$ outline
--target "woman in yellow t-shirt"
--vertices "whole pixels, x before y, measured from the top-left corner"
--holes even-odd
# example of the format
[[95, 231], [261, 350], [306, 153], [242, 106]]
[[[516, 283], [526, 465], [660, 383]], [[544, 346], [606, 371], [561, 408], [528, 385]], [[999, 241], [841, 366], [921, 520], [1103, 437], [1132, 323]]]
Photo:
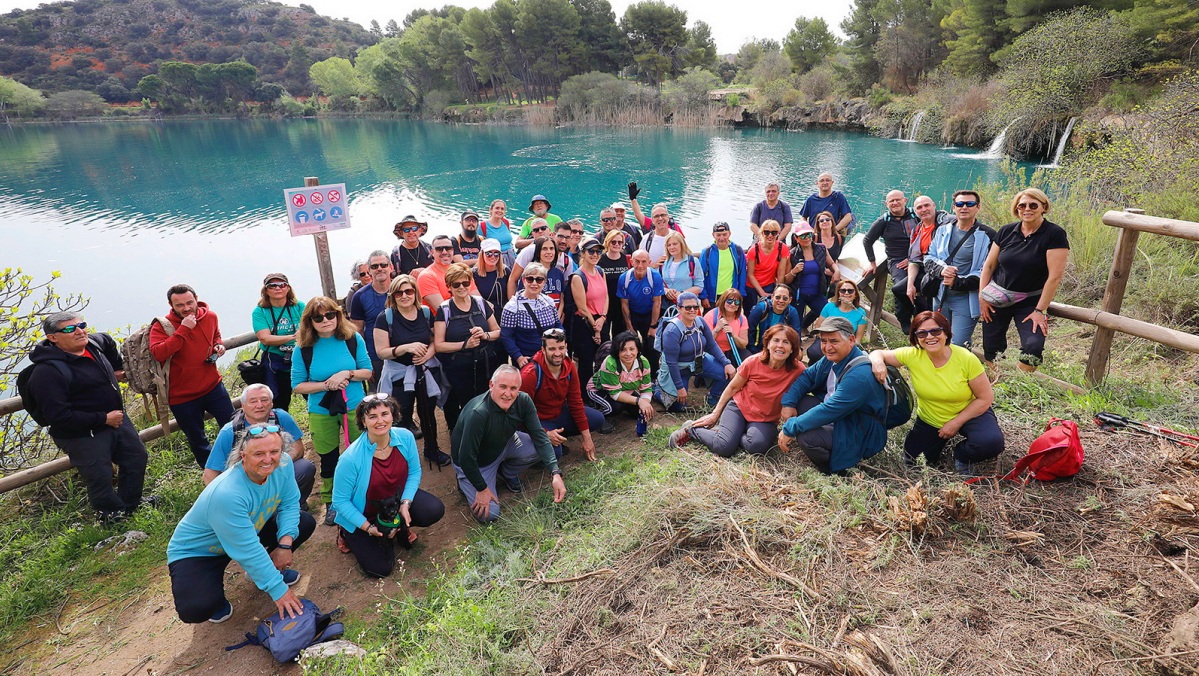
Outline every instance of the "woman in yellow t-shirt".
[[992, 409], [994, 394], [981, 362], [973, 353], [962, 347], [951, 344], [951, 324], [940, 312], [923, 311], [911, 321], [910, 346], [893, 350], [877, 350], [869, 354], [875, 376], [882, 382], [886, 375], [886, 366], [906, 366], [910, 373], [912, 386], [917, 396], [917, 420], [905, 440], [905, 463], [912, 465], [920, 454], [924, 453], [929, 466], [938, 463], [946, 443], [959, 434], [965, 438], [954, 447], [955, 467], [960, 474], [971, 474], [971, 464], [997, 457], [1004, 449], [1003, 435]]

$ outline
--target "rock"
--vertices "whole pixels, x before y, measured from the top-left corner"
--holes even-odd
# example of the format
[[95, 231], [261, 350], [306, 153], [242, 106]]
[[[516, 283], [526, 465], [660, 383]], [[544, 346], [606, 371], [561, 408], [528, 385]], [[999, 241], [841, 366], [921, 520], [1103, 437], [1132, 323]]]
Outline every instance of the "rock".
[[344, 656], [359, 659], [367, 656], [367, 652], [363, 649], [350, 641], [339, 639], [311, 646], [302, 651], [300, 660], [327, 658], [338, 656]]
[[1163, 651], [1172, 653], [1199, 650], [1199, 603], [1188, 611], [1176, 617], [1171, 630], [1162, 638]]
[[121, 555], [133, 550], [142, 542], [146, 540], [148, 536], [145, 532], [135, 530], [119, 535], [113, 536], [105, 539], [95, 545], [94, 550], [98, 552], [105, 549], [110, 549]]

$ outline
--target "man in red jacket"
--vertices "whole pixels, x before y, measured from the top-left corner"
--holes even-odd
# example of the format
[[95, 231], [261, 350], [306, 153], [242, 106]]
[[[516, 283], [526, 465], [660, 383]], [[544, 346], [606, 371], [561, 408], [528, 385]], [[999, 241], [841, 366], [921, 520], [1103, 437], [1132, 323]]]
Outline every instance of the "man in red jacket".
[[167, 296], [172, 310], [165, 316], [173, 328], [169, 336], [159, 321], [152, 322], [149, 339], [151, 356], [165, 364], [169, 361], [168, 404], [187, 440], [191, 450], [201, 468], [205, 466], [211, 447], [205, 433], [204, 417], [207, 412], [216, 419], [218, 429], [229, 423], [233, 417], [234, 409], [215, 364], [216, 360], [225, 353], [216, 315], [204, 302], [199, 301], [193, 288], [185, 284], [178, 284], [168, 289]]
[[542, 347], [521, 370], [522, 381], [521, 389], [533, 399], [539, 419], [559, 457], [566, 453], [563, 445], [566, 436], [582, 435], [584, 452], [589, 460], [595, 460], [595, 448], [590, 431], [592, 427], [605, 434], [612, 432], [612, 426], [598, 410], [584, 406], [578, 382], [579, 377], [576, 365], [566, 356], [567, 346], [565, 332], [559, 328], [551, 328], [542, 333]]

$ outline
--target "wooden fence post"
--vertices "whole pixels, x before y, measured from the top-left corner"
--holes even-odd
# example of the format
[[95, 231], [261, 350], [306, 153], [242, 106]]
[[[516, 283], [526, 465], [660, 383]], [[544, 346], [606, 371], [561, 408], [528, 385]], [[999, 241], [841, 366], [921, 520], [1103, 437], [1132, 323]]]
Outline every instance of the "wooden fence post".
[[872, 294], [871, 304], [868, 316], [868, 323], [866, 339], [869, 343], [877, 342], [878, 324], [883, 315], [883, 306], [889, 275], [889, 269], [884, 262], [876, 268], [871, 286]]
[[[326, 297], [337, 300], [331, 261], [331, 254], [326, 232], [321, 231], [314, 234], [314, 240], [319, 273], [321, 278], [322, 292]], [[305, 187], [312, 187], [320, 185], [318, 177], [305, 177], [304, 182]]]
[[[1118, 237], [1101, 307], [1102, 311], [1118, 315], [1121, 309], [1140, 232], [1129, 228], [1121, 228]], [[1106, 376], [1111, 346], [1114, 336], [1114, 330], [1107, 328], [1097, 327], [1094, 335], [1085, 373], [1088, 383], [1093, 386], [1101, 383]], [[1143, 209], [1125, 208], [1125, 213], [1144, 214]]]

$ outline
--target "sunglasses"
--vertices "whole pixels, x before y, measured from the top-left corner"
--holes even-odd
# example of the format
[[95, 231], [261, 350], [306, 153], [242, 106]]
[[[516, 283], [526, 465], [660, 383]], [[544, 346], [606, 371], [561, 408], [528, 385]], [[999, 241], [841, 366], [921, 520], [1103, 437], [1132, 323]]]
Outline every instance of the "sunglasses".
[[481, 255], [488, 257], [498, 257], [500, 256], [500, 252], [496, 251], [487, 251], [489, 252], [485, 252]]
[[817, 220], [818, 223], [833, 223], [832, 219], [828, 218], [822, 218]]
[[289, 284], [280, 282], [267, 283], [266, 287], [270, 289], [283, 289], [288, 288]]
[[88, 326], [87, 322], [78, 322], [80, 323], [64, 326], [50, 333], [58, 333], [69, 334], [73, 333], [77, 330], [82, 330], [87, 328]]
[[391, 263], [381, 263], [379, 264], [370, 264], [370, 269], [373, 270], [382, 269], [390, 267]]
[[416, 294], [416, 290], [412, 288], [406, 288], [396, 291], [393, 295], [394, 297], [407, 296], [413, 296]]
[[726, 299], [725, 304], [736, 306], [740, 306], [741, 305], [741, 301], [737, 299]]
[[543, 226], [539, 227], [530, 229], [532, 233], [544, 232], [544, 231], [548, 230], [548, 226]]
[[527, 276], [529, 277], [524, 277], [524, 281], [528, 284], [541, 284], [546, 281], [546, 277], [540, 276]]
[[439, 246], [433, 246], [433, 250], [438, 252], [445, 251], [453, 251], [453, 245], [441, 245]]
[[572, 235], [583, 235], [585, 231], [581, 230], [577, 230], [573, 229], [571, 231]]
[[545, 330], [542, 334], [542, 337], [545, 338], [557, 340], [565, 340], [565, 333], [562, 329], [554, 328]]
[[260, 436], [269, 433], [279, 433], [281, 429], [280, 425], [268, 424], [262, 425], [255, 425], [247, 428], [247, 434], [251, 436]]
[[798, 239], [813, 239], [814, 235], [811, 233], [807, 233], [798, 235], [797, 236]]
[[606, 218], [601, 218], [601, 222], [612, 222], [616, 220], [615, 217], [610, 217]]
[[762, 230], [761, 232], [763, 236], [777, 237], [780, 231], [776, 230]]
[[688, 305], [686, 306], [680, 306], [680, 309], [686, 311], [699, 311], [701, 306], [697, 305]]
[[369, 271], [361, 271], [358, 273], [358, 277], [367, 277], [370, 275]]
[[843, 288], [838, 290], [839, 295], [853, 295], [856, 293], [856, 289], [852, 288]]
[[321, 314], [323, 313], [314, 313], [312, 320], [313, 322], [337, 320], [340, 315], [340, 311], [332, 310]]
[[407, 233], [416, 232], [420, 230], [419, 226], [415, 227], [408, 227], [400, 228], [400, 232]]
[[456, 282], [452, 282], [448, 284], [448, 287], [452, 289], [467, 288], [471, 285], [471, 281], [460, 281]]
[[367, 395], [361, 400], [362, 402], [385, 401], [391, 398], [387, 393], [379, 392]]
[[1020, 203], [1015, 206], [1019, 210], [1038, 210], [1043, 206], [1038, 202], [1034, 202], [1032, 203]]
[[945, 331], [939, 327], [938, 328], [915, 330], [914, 335], [919, 339], [921, 339], [929, 336], [936, 337], [941, 336]]
[[974, 207], [978, 205], [978, 201], [974, 200], [962, 200], [960, 201], [956, 201], [953, 203], [955, 207], [964, 208]]
[[602, 248], [596, 247], [585, 249], [584, 253], [591, 255], [598, 255], [602, 253]]

